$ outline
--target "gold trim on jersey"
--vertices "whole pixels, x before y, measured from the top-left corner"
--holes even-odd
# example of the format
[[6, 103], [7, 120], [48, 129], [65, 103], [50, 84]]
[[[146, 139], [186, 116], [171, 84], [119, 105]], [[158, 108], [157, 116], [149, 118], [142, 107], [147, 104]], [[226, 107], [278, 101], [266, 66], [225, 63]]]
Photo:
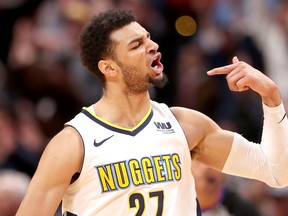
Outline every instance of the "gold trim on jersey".
[[134, 127], [130, 129], [128, 128], [122, 127], [113, 123], [110, 122], [96, 115], [94, 111], [92, 109], [91, 111], [92, 107], [93, 106], [87, 107], [86, 107], [81, 108], [87, 111], [87, 112], [100, 121], [112, 127], [123, 130], [131, 132], [135, 130], [140, 127], [143, 123], [144, 122], [145, 122], [151, 113], [152, 111], [152, 107], [150, 104], [150, 107], [148, 111], [139, 123]]

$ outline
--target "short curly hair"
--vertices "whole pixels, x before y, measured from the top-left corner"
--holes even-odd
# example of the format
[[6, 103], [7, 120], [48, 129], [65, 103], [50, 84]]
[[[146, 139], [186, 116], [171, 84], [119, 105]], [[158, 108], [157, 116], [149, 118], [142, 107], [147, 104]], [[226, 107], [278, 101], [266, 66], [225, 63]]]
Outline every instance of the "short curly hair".
[[127, 25], [136, 20], [136, 17], [131, 13], [133, 12], [121, 9], [117, 9], [115, 10], [110, 10], [103, 12], [96, 16], [93, 16], [91, 20], [84, 27], [80, 35], [80, 56], [83, 64], [87, 67], [89, 71], [98, 76], [101, 80], [104, 85], [105, 83], [105, 77], [100, 71], [98, 67], [98, 62], [102, 59], [109, 57], [114, 58], [114, 49], [116, 45], [116, 42], [112, 41], [111, 36], [110, 38], [112, 32], [121, 28]]

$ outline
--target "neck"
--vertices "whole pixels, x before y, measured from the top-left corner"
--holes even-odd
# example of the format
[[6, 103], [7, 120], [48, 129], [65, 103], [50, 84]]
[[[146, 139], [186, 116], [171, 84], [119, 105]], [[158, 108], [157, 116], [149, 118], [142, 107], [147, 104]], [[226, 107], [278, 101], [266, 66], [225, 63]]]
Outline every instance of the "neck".
[[103, 95], [99, 101], [94, 104], [94, 108], [96, 115], [116, 125], [126, 128], [132, 128], [139, 124], [139, 123], [144, 117], [150, 109], [150, 97], [148, 93], [149, 92], [145, 93], [136, 95], [123, 95], [117, 94], [113, 96], [108, 94], [106, 91]]

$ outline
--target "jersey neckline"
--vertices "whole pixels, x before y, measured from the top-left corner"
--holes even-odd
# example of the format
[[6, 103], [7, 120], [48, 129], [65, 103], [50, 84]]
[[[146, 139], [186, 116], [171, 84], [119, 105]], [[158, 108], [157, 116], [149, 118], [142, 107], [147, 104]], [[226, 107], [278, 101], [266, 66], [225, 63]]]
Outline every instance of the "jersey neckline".
[[152, 120], [153, 112], [151, 105], [148, 111], [141, 121], [134, 127], [130, 129], [128, 128], [122, 127], [105, 120], [98, 116], [88, 107], [83, 107], [81, 111], [81, 112], [93, 121], [108, 129], [118, 133], [121, 133], [133, 136], [137, 135], [140, 131], [146, 127], [146, 125], [150, 122], [151, 118]]

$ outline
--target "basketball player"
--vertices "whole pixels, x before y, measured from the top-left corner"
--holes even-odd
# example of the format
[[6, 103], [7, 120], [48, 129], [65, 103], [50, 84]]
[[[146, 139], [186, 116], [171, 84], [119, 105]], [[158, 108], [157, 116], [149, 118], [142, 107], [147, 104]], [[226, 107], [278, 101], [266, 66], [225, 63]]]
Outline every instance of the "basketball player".
[[153, 86], [162, 87], [167, 82], [157, 44], [151, 40], [149, 33], [138, 23], [130, 12], [120, 10], [104, 12], [93, 18], [82, 31], [80, 44], [82, 61], [91, 71], [99, 76], [103, 83], [103, 96], [99, 101], [84, 109], [73, 119], [65, 124], [65, 128], [51, 140], [43, 154], [25, 197], [16, 216], [52, 216], [62, 199], [63, 215], [93, 216], [98, 215], [146, 215], [195, 216], [200, 214], [191, 168], [190, 150], [194, 159], [222, 172], [260, 180], [274, 187], [282, 187], [288, 185], [288, 157], [287, 153], [288, 141], [288, 123], [278, 88], [273, 81], [257, 70], [234, 57], [232, 64], [209, 71], [208, 75], [225, 74], [231, 91], [243, 91], [251, 89], [258, 93], [262, 99], [265, 116], [262, 141], [261, 146], [251, 143], [237, 133], [223, 130], [211, 119], [197, 111], [179, 107], [169, 108], [165, 105], [150, 100], [148, 89]]

